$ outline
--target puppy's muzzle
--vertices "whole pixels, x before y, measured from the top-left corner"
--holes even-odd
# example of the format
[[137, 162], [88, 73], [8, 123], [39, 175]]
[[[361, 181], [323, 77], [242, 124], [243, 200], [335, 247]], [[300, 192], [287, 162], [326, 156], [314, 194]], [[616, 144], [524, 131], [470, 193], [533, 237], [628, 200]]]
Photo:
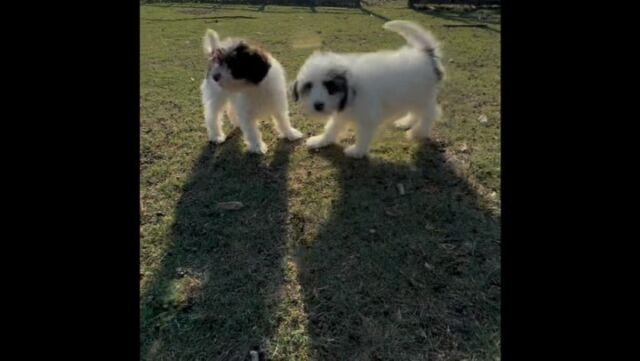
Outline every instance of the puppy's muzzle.
[[220, 80], [221, 76], [221, 74], [219, 73], [217, 73], [212, 76], [212, 77], [214, 81], [218, 82]]
[[314, 107], [316, 111], [323, 111], [324, 107], [324, 103], [319, 102], [315, 102], [317, 103], [314, 103]]

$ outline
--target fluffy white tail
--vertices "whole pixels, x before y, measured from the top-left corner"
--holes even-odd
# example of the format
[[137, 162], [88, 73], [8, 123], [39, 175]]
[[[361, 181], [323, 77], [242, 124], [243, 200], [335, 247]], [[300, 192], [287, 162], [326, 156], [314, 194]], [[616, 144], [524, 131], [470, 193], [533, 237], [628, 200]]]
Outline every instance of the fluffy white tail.
[[219, 42], [220, 42], [218, 34], [213, 30], [212, 29], [208, 29], [205, 34], [204, 38], [203, 39], [203, 47], [206, 54], [211, 54], [214, 50], [218, 48]]
[[410, 46], [422, 49], [438, 57], [441, 57], [440, 44], [430, 32], [419, 25], [413, 22], [401, 20], [394, 20], [384, 23], [383, 28], [397, 33], [404, 37]]

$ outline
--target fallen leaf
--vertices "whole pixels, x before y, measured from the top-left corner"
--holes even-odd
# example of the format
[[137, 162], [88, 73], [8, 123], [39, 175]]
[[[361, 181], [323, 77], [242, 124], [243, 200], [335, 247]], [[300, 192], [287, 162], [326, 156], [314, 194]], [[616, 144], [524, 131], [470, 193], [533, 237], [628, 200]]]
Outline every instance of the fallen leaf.
[[451, 244], [445, 243], [444, 244], [440, 244], [439, 246], [444, 249], [448, 251], [451, 251], [455, 249], [455, 246]]
[[424, 266], [429, 270], [433, 270], [434, 268], [433, 266], [426, 262], [424, 262]]
[[487, 123], [488, 121], [488, 119], [486, 115], [482, 114], [478, 117], [479, 122], [482, 123]]
[[218, 209], [229, 210], [237, 210], [241, 209], [244, 206], [242, 202], [235, 201], [232, 201], [228, 202], [219, 202], [217, 205]]
[[401, 196], [405, 195], [405, 190], [404, 186], [400, 183], [398, 183], [397, 186], [398, 191]]

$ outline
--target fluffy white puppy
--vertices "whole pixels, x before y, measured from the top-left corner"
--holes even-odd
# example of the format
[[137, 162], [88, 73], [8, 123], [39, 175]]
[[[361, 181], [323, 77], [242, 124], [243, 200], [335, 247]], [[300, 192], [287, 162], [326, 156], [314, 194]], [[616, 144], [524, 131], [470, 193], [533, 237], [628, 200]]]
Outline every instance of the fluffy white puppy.
[[275, 125], [279, 138], [286, 138], [292, 141], [302, 137], [302, 133], [291, 126], [289, 118], [285, 72], [280, 63], [266, 51], [250, 45], [244, 40], [227, 38], [221, 41], [217, 33], [209, 28], [204, 37], [204, 49], [209, 58], [207, 73], [201, 87], [205, 119], [209, 141], [218, 144], [224, 142], [226, 138], [222, 130], [222, 114], [224, 109], [232, 123], [241, 128], [249, 152], [263, 154], [268, 150], [263, 140], [257, 123], [260, 118], [271, 117], [275, 120]]
[[386, 121], [396, 120], [396, 126], [409, 130], [408, 137], [414, 139], [423, 139], [429, 136], [436, 120], [442, 114], [437, 102], [439, 87], [444, 75], [439, 44], [431, 33], [415, 23], [397, 20], [384, 23], [383, 28], [399, 33], [407, 40], [408, 45], [393, 51], [388, 50], [369, 53], [354, 53], [340, 54], [328, 52], [314, 52], [305, 62], [298, 74], [292, 90], [294, 101], [301, 100], [305, 114], [315, 117], [329, 118], [323, 134], [308, 138], [307, 145], [311, 148], [318, 148], [337, 142], [340, 135], [349, 123], [354, 123], [356, 132], [356, 143], [344, 149], [347, 156], [359, 158], [367, 155], [378, 128]]

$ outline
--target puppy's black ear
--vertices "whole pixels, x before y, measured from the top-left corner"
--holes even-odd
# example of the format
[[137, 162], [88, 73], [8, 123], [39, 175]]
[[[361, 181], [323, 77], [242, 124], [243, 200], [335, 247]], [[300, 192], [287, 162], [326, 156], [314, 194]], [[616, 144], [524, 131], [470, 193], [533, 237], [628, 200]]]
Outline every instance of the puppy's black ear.
[[244, 79], [256, 85], [260, 83], [266, 76], [271, 66], [266, 53], [257, 48], [251, 47], [244, 43], [240, 43], [231, 54], [226, 57], [226, 62], [230, 69], [234, 79]]
[[338, 107], [338, 111], [340, 111], [344, 110], [345, 106], [346, 106], [350, 96], [349, 93], [351, 89], [348, 82], [346, 75], [342, 74], [342, 75], [335, 76], [334, 81], [336, 81], [338, 85], [339, 83], [340, 91], [343, 95], [339, 103]]
[[348, 92], [345, 92], [342, 97], [338, 106], [338, 111], [343, 111], [347, 103], [349, 97]]
[[299, 99], [299, 96], [297, 88], [297, 79], [292, 85], [291, 90], [293, 98], [293, 99], [296, 103]]
[[248, 80], [253, 83], [256, 84], [260, 83], [266, 76], [271, 66], [265, 53], [258, 49], [251, 49], [248, 62], [250, 70], [247, 79]]

